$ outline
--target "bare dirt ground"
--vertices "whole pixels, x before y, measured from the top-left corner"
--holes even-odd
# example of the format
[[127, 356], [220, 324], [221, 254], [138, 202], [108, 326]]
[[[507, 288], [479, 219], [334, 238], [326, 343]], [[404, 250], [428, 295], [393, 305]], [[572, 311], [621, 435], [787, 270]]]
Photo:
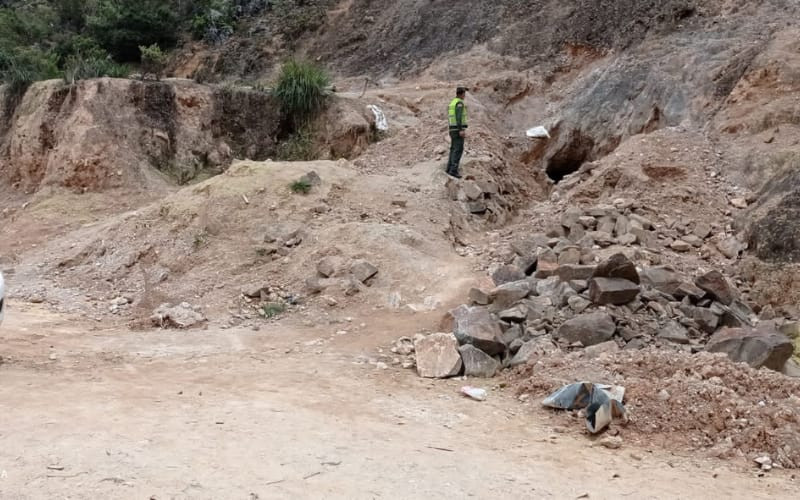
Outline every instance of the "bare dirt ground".
[[328, 498], [707, 498], [709, 486], [722, 498], [794, 498], [797, 488], [794, 476], [777, 470], [762, 478], [737, 466], [742, 464], [676, 456], [663, 451], [625, 446], [618, 450], [605, 450], [578, 433], [553, 428], [551, 415], [534, 404], [516, 402], [512, 390], [490, 385], [490, 399], [480, 404], [457, 395], [461, 380], [427, 382], [410, 371], [380, 368], [370, 361], [399, 334], [411, 334], [433, 318], [414, 316], [353, 314], [353, 320], [368, 323], [359, 334], [338, 335], [326, 328], [311, 329], [285, 323], [256, 332], [248, 329], [137, 332], [101, 328], [14, 302], [2, 331], [3, 363], [0, 367], [0, 497], [9, 499], [48, 498]]

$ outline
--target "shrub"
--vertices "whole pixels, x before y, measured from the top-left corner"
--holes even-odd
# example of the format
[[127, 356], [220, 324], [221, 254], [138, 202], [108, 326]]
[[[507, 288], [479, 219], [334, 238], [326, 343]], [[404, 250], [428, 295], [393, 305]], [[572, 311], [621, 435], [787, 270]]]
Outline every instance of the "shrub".
[[272, 94], [278, 99], [285, 116], [294, 121], [295, 126], [300, 126], [311, 118], [313, 114], [323, 108], [328, 94], [327, 90], [330, 80], [325, 71], [311, 62], [291, 60], [283, 65], [276, 85]]
[[229, 0], [207, 0], [199, 5], [191, 22], [191, 30], [194, 38], [200, 40], [205, 40], [211, 43], [220, 43], [232, 35], [234, 30], [233, 28], [235, 21], [235, 11], [233, 3]]
[[303, 178], [293, 182], [290, 185], [290, 189], [293, 193], [298, 194], [307, 194], [311, 191], [312, 186], [309, 180]]
[[170, 47], [176, 43], [179, 24], [177, 12], [179, 3], [175, 0], [99, 0], [93, 15], [89, 16], [87, 23], [88, 30], [100, 44], [120, 61], [136, 61], [140, 54], [139, 47], [156, 44], [162, 47]]
[[163, 73], [167, 60], [166, 54], [162, 51], [158, 45], [154, 44], [149, 46], [141, 46], [139, 47], [141, 54], [142, 73], [147, 74], [152, 74], [156, 76], [156, 78], [160, 78]]
[[268, 319], [271, 319], [285, 312], [286, 308], [284, 304], [276, 302], [270, 302], [261, 306], [260, 313], [262, 316]]

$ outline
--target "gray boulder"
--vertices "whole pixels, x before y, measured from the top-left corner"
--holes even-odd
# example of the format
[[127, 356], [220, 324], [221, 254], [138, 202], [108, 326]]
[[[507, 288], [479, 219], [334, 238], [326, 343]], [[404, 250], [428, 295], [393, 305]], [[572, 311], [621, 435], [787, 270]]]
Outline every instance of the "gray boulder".
[[560, 340], [569, 343], [579, 342], [584, 346], [588, 346], [598, 344], [610, 340], [613, 336], [616, 330], [616, 325], [610, 314], [600, 312], [580, 315], [563, 323], [556, 333], [556, 337]]
[[793, 354], [794, 346], [788, 337], [774, 330], [757, 330], [750, 328], [723, 328], [711, 337], [706, 347], [708, 352], [725, 352], [733, 362], [744, 362], [755, 368], [766, 367], [773, 370], [781, 371], [787, 361]]
[[500, 354], [504, 351], [506, 347], [502, 340], [502, 332], [497, 320], [490, 313], [486, 308], [478, 307], [472, 307], [464, 314], [455, 318], [454, 333], [460, 345], [470, 344], [490, 355]]
[[593, 303], [602, 305], [606, 304], [623, 305], [633, 301], [638, 296], [640, 289], [638, 285], [626, 279], [618, 278], [592, 278], [589, 283], [589, 292], [590, 298]]
[[486, 353], [472, 345], [463, 345], [458, 348], [464, 367], [464, 375], [472, 377], [489, 378], [494, 377], [501, 367], [500, 363]]

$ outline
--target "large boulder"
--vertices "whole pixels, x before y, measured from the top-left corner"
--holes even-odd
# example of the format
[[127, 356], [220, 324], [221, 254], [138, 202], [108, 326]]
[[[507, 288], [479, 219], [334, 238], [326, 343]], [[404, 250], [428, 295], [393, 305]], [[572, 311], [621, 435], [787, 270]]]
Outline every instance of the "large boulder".
[[786, 336], [774, 330], [758, 330], [750, 328], [723, 328], [713, 335], [706, 346], [706, 350], [710, 352], [725, 352], [734, 362], [744, 362], [755, 368], [766, 367], [779, 372], [793, 353], [794, 347], [790, 339]]
[[454, 335], [449, 333], [436, 333], [428, 336], [419, 338], [414, 342], [417, 370], [419, 375], [426, 378], [445, 378], [458, 375], [462, 367], [462, 359], [458, 349], [458, 343]]
[[470, 344], [490, 355], [500, 354], [504, 351], [506, 347], [502, 340], [502, 331], [497, 320], [486, 308], [480, 307], [471, 307], [466, 313], [455, 318], [454, 333], [456, 338], [461, 345]]
[[616, 325], [610, 314], [599, 312], [597, 313], [583, 314], [564, 322], [557, 331], [556, 337], [560, 340], [569, 343], [579, 342], [584, 346], [589, 346], [601, 343], [610, 340], [613, 336], [616, 330]]
[[603, 278], [599, 277], [591, 279], [589, 286], [589, 290], [590, 298], [593, 303], [602, 305], [606, 304], [623, 305], [633, 301], [638, 296], [640, 289], [638, 285], [626, 279], [618, 278]]
[[471, 345], [463, 345], [458, 348], [460, 353], [464, 367], [464, 374], [467, 376], [485, 378], [490, 378], [495, 376], [501, 366], [499, 362], [481, 350]]
[[611, 278], [621, 278], [627, 280], [636, 284], [640, 284], [640, 277], [635, 265], [622, 253], [618, 253], [613, 255], [598, 265], [595, 270], [592, 277]]
[[710, 295], [714, 299], [727, 306], [728, 306], [736, 299], [738, 294], [733, 286], [720, 271], [715, 270], [707, 273], [699, 277], [695, 280], [695, 284], [701, 289]]

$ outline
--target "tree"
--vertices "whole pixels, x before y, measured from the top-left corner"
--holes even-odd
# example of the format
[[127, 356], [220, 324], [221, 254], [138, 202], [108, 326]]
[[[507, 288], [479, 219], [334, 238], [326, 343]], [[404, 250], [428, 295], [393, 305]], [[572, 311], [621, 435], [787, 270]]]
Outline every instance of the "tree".
[[88, 29], [101, 45], [120, 61], [134, 61], [139, 59], [140, 53], [139, 47], [156, 44], [162, 47], [170, 47], [175, 45], [180, 22], [177, 12], [178, 6], [176, 0], [99, 0], [94, 14], [88, 18]]

